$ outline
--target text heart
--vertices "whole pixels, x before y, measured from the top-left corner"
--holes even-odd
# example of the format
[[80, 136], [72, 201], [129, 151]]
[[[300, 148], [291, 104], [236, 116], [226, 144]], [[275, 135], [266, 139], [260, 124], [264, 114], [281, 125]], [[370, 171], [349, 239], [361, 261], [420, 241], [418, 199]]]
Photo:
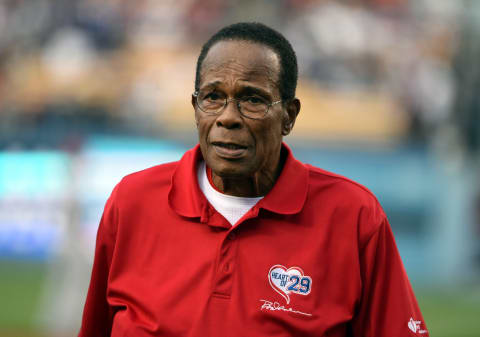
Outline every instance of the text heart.
[[311, 288], [312, 280], [309, 276], [305, 276], [303, 270], [298, 267], [291, 267], [287, 269], [284, 265], [275, 265], [270, 268], [268, 275], [268, 279], [270, 284], [274, 290], [282, 296], [286, 301], [288, 305], [290, 302], [290, 294], [309, 295]]

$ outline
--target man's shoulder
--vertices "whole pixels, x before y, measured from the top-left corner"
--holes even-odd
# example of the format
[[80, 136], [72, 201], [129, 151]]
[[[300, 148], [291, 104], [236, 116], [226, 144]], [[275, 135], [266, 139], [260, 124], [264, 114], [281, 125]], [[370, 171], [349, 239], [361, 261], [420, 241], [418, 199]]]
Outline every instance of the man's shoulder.
[[169, 186], [171, 181], [172, 176], [179, 162], [175, 161], [158, 165], [135, 172], [127, 175], [122, 179], [118, 185], [121, 190], [129, 193], [133, 192], [137, 192], [152, 188], [158, 188], [164, 186]]
[[353, 180], [338, 174], [334, 173], [310, 165], [306, 165], [309, 170], [309, 195], [314, 204], [321, 205], [334, 210], [338, 214], [349, 214], [358, 220], [361, 233], [368, 237], [381, 226], [386, 217], [382, 207], [374, 194], [368, 188]]
[[378, 201], [375, 195], [365, 186], [351, 179], [339, 174], [335, 173], [313, 166], [309, 164], [305, 164], [305, 165], [309, 171], [309, 187], [311, 191], [320, 190], [325, 191], [332, 198], [338, 197], [344, 200], [353, 201], [374, 205], [378, 205]]

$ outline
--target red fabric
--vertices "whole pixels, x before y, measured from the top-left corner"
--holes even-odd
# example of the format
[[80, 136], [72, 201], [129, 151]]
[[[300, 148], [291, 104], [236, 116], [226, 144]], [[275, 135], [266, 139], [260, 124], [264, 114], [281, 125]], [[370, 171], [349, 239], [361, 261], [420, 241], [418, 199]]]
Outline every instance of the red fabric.
[[218, 192], [222, 193], [216, 186], [213, 181], [212, 172], [211, 168], [207, 166], [206, 167], [206, 172], [208, 180], [213, 189], [214, 189]]
[[[286, 163], [274, 188], [233, 227], [209, 205], [197, 184], [196, 165], [201, 156], [198, 146], [186, 153], [180, 162], [162, 165], [127, 176], [117, 185], [108, 201], [99, 227], [92, 276], [79, 337], [223, 336], [323, 336], [394, 337], [429, 336], [424, 330], [423, 320], [402, 264], [386, 216], [374, 196], [365, 188], [345, 178], [302, 163], [294, 159], [288, 147], [284, 145], [283, 150], [287, 155]], [[301, 281], [288, 296], [281, 292], [280, 283], [283, 276], [290, 278], [287, 286], [293, 286], [296, 277]]]

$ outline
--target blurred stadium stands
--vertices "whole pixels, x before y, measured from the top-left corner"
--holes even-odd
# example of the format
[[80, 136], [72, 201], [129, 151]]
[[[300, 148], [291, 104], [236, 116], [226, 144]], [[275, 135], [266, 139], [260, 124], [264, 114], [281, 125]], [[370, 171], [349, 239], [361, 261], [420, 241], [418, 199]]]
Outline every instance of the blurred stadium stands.
[[202, 42], [223, 25], [239, 21], [261, 21], [279, 30], [291, 41], [299, 59], [300, 79], [297, 95], [302, 100], [302, 110], [292, 135], [286, 139], [299, 159], [352, 178], [367, 186], [377, 195], [389, 217], [408, 272], [418, 293], [432, 336], [479, 336], [480, 298], [480, 65], [480, 2], [473, 0], [446, 1], [368, 0], [264, 0], [258, 1], [206, 0], [135, 0], [0, 0], [0, 276], [0, 295], [9, 305], [0, 310], [0, 336], [71, 336], [77, 330], [89, 277], [96, 229], [104, 203], [114, 185], [127, 173], [176, 159], [197, 141], [189, 95], [193, 92], [195, 64]]

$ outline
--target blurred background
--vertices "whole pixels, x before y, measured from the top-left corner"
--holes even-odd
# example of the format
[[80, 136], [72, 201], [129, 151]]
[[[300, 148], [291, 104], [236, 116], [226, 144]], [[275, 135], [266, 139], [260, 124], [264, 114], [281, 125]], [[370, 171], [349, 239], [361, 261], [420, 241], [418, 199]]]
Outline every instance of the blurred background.
[[260, 21], [281, 31], [291, 41], [299, 59], [300, 77], [297, 95], [304, 104], [293, 133], [286, 140], [300, 160], [347, 176], [370, 188], [378, 197], [390, 219], [400, 251], [432, 337], [480, 335], [480, 0], [359, 0], [355, 1], [271, 0], [162, 0], [0, 0], [0, 303], [0, 335], [6, 337], [65, 337], [77, 334], [90, 274], [96, 230], [105, 201], [115, 184], [128, 173], [178, 158], [197, 142], [190, 96], [194, 89], [195, 62], [202, 44], [221, 26], [240, 21]]

